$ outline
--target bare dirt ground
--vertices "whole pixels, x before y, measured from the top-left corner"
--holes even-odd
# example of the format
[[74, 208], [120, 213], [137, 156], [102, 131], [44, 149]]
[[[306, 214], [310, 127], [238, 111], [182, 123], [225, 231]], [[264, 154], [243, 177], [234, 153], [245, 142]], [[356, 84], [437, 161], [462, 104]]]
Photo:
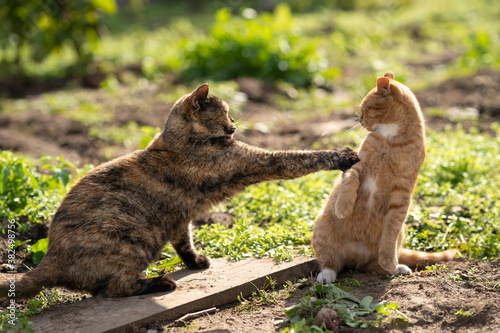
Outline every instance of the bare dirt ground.
[[[344, 278], [355, 279], [361, 283], [361, 287], [354, 287], [349, 291], [359, 299], [370, 296], [376, 301], [396, 302], [401, 312], [409, 318], [409, 322], [401, 321], [397, 315], [386, 319], [381, 331], [392, 332], [498, 332], [500, 328], [500, 260], [488, 262], [472, 261], [465, 258], [459, 258], [445, 264], [446, 268], [429, 271], [419, 271], [410, 276], [391, 279], [385, 276], [357, 273], [344, 273], [339, 275], [338, 280], [342, 286]], [[207, 315], [191, 321], [172, 323], [155, 323], [147, 329], [163, 329], [168, 332], [271, 332], [279, 329], [274, 324], [285, 319], [283, 310], [298, 303], [312, 283], [308, 282], [296, 285], [296, 290], [287, 296], [285, 292], [281, 292], [275, 304], [233, 305], [214, 314]], [[354, 329], [344, 325], [338, 332], [379, 332], [380, 328], [362, 329]], [[137, 331], [146, 333], [146, 326]]]
[[[385, 300], [398, 303], [401, 311], [410, 318], [410, 322], [388, 321], [383, 325], [383, 331], [433, 332], [500, 332], [500, 260], [481, 262], [461, 258], [446, 264], [447, 268], [428, 272], [424, 271], [405, 278], [397, 279], [358, 273], [344, 273], [339, 276], [339, 281], [348, 276], [362, 282], [365, 287], [355, 287], [351, 291], [356, 297], [373, 296], [375, 301]], [[89, 138], [88, 129], [80, 123], [57, 114], [44, 114], [34, 110], [19, 114], [0, 114], [0, 149], [17, 151], [37, 156], [43, 153], [55, 156], [61, 155], [73, 162], [96, 164], [105, 160], [104, 148], [107, 143]], [[441, 130], [447, 125], [455, 126], [459, 123], [465, 128], [473, 126], [493, 135], [491, 124], [500, 120], [500, 72], [483, 72], [471, 77], [457, 78], [420, 92], [415, 92], [425, 112], [428, 127], [435, 130]], [[265, 131], [254, 129], [239, 132], [238, 138], [249, 143], [276, 149], [310, 149], [313, 143], [326, 136], [332, 136], [355, 125], [352, 114], [339, 112], [320, 118], [297, 122], [291, 121], [286, 112], [276, 109], [268, 95], [269, 89], [258, 82], [240, 83], [240, 89], [249, 96], [244, 110], [253, 110], [251, 117], [257, 120], [261, 117], [274, 120], [277, 125]], [[145, 333], [148, 329], [178, 332], [271, 332], [276, 330], [275, 322], [284, 319], [283, 309], [296, 304], [308, 288], [306, 284], [298, 284], [289, 297], [283, 290], [270, 305], [251, 301], [250, 305], [240, 306], [238, 302], [214, 313], [185, 323], [153, 323], [149, 326], [137, 327], [135, 331]], [[158, 110], [168, 110], [170, 105], [156, 102], [149, 107], [151, 113], [145, 114], [132, 107], [123, 106], [112, 121], [116, 126], [132, 120], [141, 125], [160, 127], [166, 114]], [[27, 238], [32, 239], [32, 243], [46, 235], [46, 229], [37, 227]], [[361, 330], [342, 326], [340, 332], [356, 332]], [[22, 265], [24, 258], [19, 258], [19, 272], [27, 271]], [[129, 152], [130, 148], [120, 147], [118, 154]], [[436, 108], [445, 110], [443, 115], [430, 111]], [[4, 248], [5, 240], [0, 238], [0, 248]], [[460, 111], [467, 115], [467, 120], [460, 116]], [[338, 142], [344, 146], [349, 142]], [[367, 331], [379, 331], [374, 328]], [[1, 257], [5, 256], [2, 250]]]

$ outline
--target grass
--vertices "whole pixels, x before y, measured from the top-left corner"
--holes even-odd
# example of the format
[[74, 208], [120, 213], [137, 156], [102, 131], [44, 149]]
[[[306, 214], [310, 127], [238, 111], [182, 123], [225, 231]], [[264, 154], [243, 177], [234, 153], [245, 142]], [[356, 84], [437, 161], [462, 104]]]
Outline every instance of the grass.
[[[17, 231], [22, 232], [28, 231], [32, 223], [40, 223], [47, 222], [54, 213], [73, 180], [71, 174], [81, 174], [82, 170], [78, 170], [73, 164], [60, 158], [45, 157], [35, 160], [14, 154], [8, 151], [0, 151], [0, 220], [15, 220], [17, 225]], [[4, 234], [5, 229], [1, 229]]]
[[[498, 202], [498, 190], [500, 183], [500, 177], [496, 171], [500, 156], [500, 141], [497, 136], [492, 138], [474, 132], [468, 133], [459, 128], [455, 132], [448, 129], [441, 133], [435, 132], [430, 133], [428, 143], [428, 158], [421, 171], [415, 195], [416, 203], [410, 213], [408, 233], [410, 239], [408, 246], [426, 250], [456, 247], [477, 259], [490, 259], [499, 257], [500, 223], [500, 206]], [[497, 134], [500, 128], [495, 126]]]

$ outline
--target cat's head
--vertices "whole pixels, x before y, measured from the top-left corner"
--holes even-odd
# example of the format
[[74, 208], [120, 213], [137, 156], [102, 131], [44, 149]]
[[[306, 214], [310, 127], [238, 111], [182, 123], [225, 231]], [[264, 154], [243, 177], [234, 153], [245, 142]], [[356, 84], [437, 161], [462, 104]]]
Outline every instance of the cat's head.
[[421, 119], [420, 109], [416, 99], [412, 92], [405, 86], [399, 82], [395, 81], [392, 73], [387, 73], [382, 77], [377, 79], [376, 87], [371, 90], [362, 101], [360, 109], [360, 121], [361, 125], [370, 131], [379, 131], [385, 136], [395, 136], [403, 124], [414, 120], [416, 116]]
[[178, 131], [183, 129], [189, 132], [189, 136], [194, 139], [207, 140], [207, 139], [220, 140], [230, 140], [235, 132], [236, 128], [234, 119], [228, 115], [229, 108], [226, 102], [215, 96], [209, 94], [209, 88], [208, 84], [204, 84], [196, 89], [190, 94], [183, 96], [177, 101], [172, 109], [171, 114], [167, 122], [167, 127], [174, 125]]

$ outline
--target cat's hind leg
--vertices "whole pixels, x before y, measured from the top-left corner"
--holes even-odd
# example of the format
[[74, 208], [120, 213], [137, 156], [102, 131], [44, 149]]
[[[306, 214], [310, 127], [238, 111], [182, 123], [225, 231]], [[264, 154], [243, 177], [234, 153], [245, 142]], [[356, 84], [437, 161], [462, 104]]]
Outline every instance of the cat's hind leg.
[[317, 283], [332, 283], [336, 280], [338, 272], [343, 268], [345, 255], [341, 247], [343, 245], [336, 241], [334, 225], [331, 220], [335, 218], [329, 207], [330, 203], [329, 201], [326, 208], [319, 213], [316, 219], [313, 231], [312, 244], [317, 260], [321, 267], [321, 271], [317, 277]]
[[147, 278], [146, 276], [138, 275], [130, 275], [128, 276], [120, 276], [110, 279], [105, 289], [99, 291], [99, 293], [107, 297], [120, 297], [153, 293], [158, 292], [174, 291], [176, 287], [176, 283], [172, 278], [167, 275], [163, 275], [155, 278]]
[[317, 277], [317, 282], [323, 284], [329, 284], [335, 282], [337, 275], [342, 269], [344, 265], [344, 253], [340, 251], [335, 251], [335, 249], [329, 249], [329, 255], [325, 258], [325, 254], [320, 253], [320, 254], [317, 258], [321, 266], [321, 271]]
[[399, 263], [394, 271], [390, 271], [389, 274], [394, 276], [399, 275], [408, 275], [412, 273], [412, 270], [407, 266]]
[[332, 283], [336, 280], [337, 276], [337, 272], [335, 270], [325, 267], [327, 268], [323, 268], [321, 272], [318, 274], [317, 278], [317, 282], [323, 284], [323, 283], [328, 284]]
[[376, 273], [384, 275], [388, 273], [393, 276], [400, 275], [407, 275], [412, 273], [412, 271], [408, 266], [401, 264], [397, 264], [395, 270], [391, 271], [388, 271], [381, 266], [378, 261], [379, 260], [373, 260], [363, 268], [364, 271], [369, 272], [376, 272]]

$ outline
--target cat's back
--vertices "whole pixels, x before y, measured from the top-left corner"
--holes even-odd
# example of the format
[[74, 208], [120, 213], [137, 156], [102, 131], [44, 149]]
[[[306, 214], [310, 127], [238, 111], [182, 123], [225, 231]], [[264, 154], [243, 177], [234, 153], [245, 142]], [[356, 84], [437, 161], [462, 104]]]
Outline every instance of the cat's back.
[[60, 225], [81, 225], [96, 223], [112, 216], [116, 218], [123, 216], [133, 217], [147, 214], [147, 207], [153, 204], [154, 194], [159, 190], [154, 188], [151, 174], [140, 161], [144, 158], [144, 151], [137, 151], [102, 164], [90, 171], [75, 183], [66, 196], [56, 213], [52, 221], [51, 228]]

